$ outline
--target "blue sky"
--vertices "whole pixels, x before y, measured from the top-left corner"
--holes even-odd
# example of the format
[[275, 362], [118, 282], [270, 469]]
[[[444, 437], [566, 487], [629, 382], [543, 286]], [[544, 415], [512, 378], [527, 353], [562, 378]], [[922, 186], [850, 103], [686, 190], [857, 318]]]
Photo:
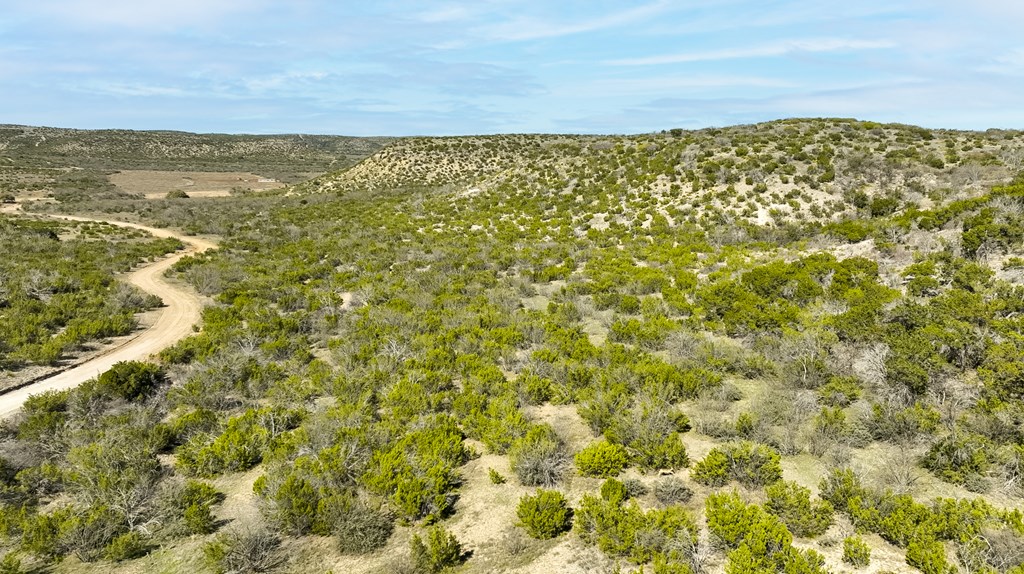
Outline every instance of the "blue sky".
[[951, 128], [1024, 128], [1024, 0], [862, 0], [858, 2], [767, 0], [618, 1], [596, 0], [534, 1], [479, 0], [471, 2], [304, 0], [31, 0], [5, 3], [0, 22], [0, 122], [84, 128], [174, 129], [205, 132], [388, 135], [523, 132], [631, 133], [746, 123], [788, 117], [847, 117]]

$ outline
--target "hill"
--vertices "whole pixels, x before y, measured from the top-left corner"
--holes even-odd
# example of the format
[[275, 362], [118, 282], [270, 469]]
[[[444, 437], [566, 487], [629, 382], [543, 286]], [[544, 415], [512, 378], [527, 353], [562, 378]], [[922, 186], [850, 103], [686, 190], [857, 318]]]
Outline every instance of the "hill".
[[308, 172], [319, 173], [348, 166], [378, 150], [391, 139], [316, 135], [250, 135], [200, 134], [172, 131], [84, 130], [8, 125], [0, 125], [0, 163], [29, 167], [74, 167], [99, 170], [135, 169], [213, 171], [259, 170], [271, 174], [282, 172]]
[[[83, 130], [10, 125], [0, 125], [0, 193], [30, 194], [34, 197], [54, 196], [61, 200], [131, 196], [196, 184], [203, 191], [228, 189], [234, 181], [244, 189], [263, 189], [280, 186], [255, 185], [261, 181], [295, 183], [326, 172], [350, 166], [386, 145], [391, 138], [373, 138], [308, 135], [247, 135], [199, 134], [171, 131]], [[189, 172], [184, 179], [176, 172]], [[109, 177], [121, 171], [122, 178]], [[226, 179], [212, 174], [228, 174]]]
[[947, 189], [978, 189], [1024, 167], [1024, 133], [1011, 131], [963, 132], [840, 119], [803, 120], [799, 119], [733, 127], [628, 136], [517, 135], [401, 139], [350, 168], [299, 187], [304, 192], [342, 192], [353, 189], [375, 190], [446, 186], [476, 192], [508, 186], [520, 193], [543, 194], [566, 193], [592, 198], [612, 194], [627, 202], [630, 197], [645, 200], [652, 209], [666, 216], [712, 214], [761, 224], [786, 219], [827, 220], [847, 215], [853, 203], [875, 202], [876, 211], [890, 210], [895, 201], [927, 207]]

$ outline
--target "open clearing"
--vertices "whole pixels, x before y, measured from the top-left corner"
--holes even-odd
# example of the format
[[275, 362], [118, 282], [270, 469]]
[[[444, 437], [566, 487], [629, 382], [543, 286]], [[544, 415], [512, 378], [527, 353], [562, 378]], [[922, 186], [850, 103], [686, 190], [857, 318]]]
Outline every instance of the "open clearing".
[[109, 181], [126, 193], [141, 194], [148, 199], [164, 198], [169, 191], [178, 190], [184, 191], [191, 197], [218, 197], [228, 195], [232, 188], [240, 188], [253, 191], [264, 191], [281, 187], [281, 183], [273, 179], [246, 172], [207, 172], [140, 170], [122, 170], [108, 176]]

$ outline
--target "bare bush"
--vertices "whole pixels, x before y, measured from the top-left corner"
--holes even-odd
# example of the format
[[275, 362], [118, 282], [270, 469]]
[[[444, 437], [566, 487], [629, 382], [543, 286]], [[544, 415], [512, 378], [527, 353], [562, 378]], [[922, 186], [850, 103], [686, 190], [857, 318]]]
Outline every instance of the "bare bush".
[[875, 479], [880, 487], [891, 490], [894, 494], [908, 494], [912, 493], [923, 476], [923, 472], [918, 468], [916, 457], [902, 450], [897, 454], [884, 459], [876, 470]]
[[206, 558], [215, 567], [222, 571], [244, 574], [268, 572], [282, 564], [284, 560], [279, 551], [280, 539], [274, 534], [262, 527], [246, 526], [234, 528], [223, 534], [203, 548]]

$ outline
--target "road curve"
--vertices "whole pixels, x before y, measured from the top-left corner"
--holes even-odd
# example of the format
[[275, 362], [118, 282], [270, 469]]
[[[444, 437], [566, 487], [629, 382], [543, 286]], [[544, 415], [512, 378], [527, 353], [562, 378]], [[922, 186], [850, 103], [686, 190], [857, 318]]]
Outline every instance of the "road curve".
[[192, 290], [182, 286], [169, 283], [163, 277], [164, 272], [183, 257], [216, 248], [216, 244], [199, 238], [180, 235], [168, 230], [129, 223], [73, 216], [56, 215], [52, 217], [76, 221], [98, 222], [143, 230], [161, 238], [175, 237], [187, 245], [186, 249], [148, 265], [138, 268], [127, 276], [128, 282], [149, 293], [159, 296], [164, 303], [159, 316], [153, 324], [133, 338], [88, 361], [31, 384], [0, 395], [0, 419], [7, 418], [18, 411], [26, 399], [31, 395], [52, 390], [62, 390], [72, 388], [112, 367], [117, 362], [133, 360], [143, 360], [178, 341], [192, 332], [192, 327], [200, 320], [201, 298]]

